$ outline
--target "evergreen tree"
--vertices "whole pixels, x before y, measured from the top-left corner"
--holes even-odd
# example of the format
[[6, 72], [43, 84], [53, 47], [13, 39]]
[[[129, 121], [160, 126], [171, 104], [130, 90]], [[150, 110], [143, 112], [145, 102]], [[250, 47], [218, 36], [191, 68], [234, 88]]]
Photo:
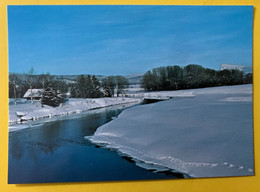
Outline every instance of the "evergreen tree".
[[75, 98], [80, 98], [80, 92], [77, 84], [73, 85], [75, 84], [71, 84], [70, 87], [70, 97]]
[[80, 75], [77, 80], [77, 83], [75, 84], [71, 84], [70, 87], [70, 91], [71, 97], [78, 98], [98, 98], [103, 96], [102, 92], [101, 91], [101, 86], [99, 80], [94, 76], [96, 75], [90, 76], [92, 75], [83, 76], [85, 75]]
[[92, 98], [94, 94], [94, 86], [92, 82], [92, 79], [90, 75], [87, 75], [86, 79], [85, 77], [85, 88], [86, 98]]
[[101, 85], [99, 81], [95, 76], [94, 74], [91, 78], [93, 86], [93, 93], [92, 98], [98, 98], [103, 96], [102, 92], [101, 91]]
[[84, 76], [85, 75], [80, 75], [77, 80], [78, 83], [79, 95], [80, 98], [86, 98], [86, 80]]
[[62, 95], [63, 94], [66, 94], [68, 91], [68, 86], [65, 82], [61, 81], [55, 81], [53, 82], [51, 87], [53, 87], [55, 89], [60, 91]]
[[49, 87], [45, 89], [42, 96], [41, 100], [40, 100], [42, 105], [48, 105], [54, 107], [58, 107], [63, 101], [62, 95], [60, 91]]

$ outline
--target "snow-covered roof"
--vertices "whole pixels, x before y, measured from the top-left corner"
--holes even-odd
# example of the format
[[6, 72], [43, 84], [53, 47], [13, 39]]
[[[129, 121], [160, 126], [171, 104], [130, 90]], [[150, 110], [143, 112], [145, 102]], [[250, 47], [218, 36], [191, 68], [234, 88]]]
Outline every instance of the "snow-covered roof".
[[32, 97], [42, 97], [42, 92], [43, 94], [44, 89], [31, 89], [33, 90], [29, 89], [28, 89], [24, 95], [23, 97], [25, 98], [30, 97], [31, 97], [31, 93], [32, 93]]

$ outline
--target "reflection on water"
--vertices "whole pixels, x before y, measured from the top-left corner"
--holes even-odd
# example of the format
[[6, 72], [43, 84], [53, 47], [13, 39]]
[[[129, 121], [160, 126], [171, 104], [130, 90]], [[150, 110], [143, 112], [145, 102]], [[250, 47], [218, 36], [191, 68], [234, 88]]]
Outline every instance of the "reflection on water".
[[88, 141], [84, 139], [84, 136], [93, 135], [98, 127], [106, 123], [119, 114], [124, 108], [120, 108], [106, 109], [93, 111], [77, 117], [78, 118], [61, 118], [60, 120], [48, 122], [36, 127], [33, 127], [18, 131], [9, 133], [9, 183], [31, 183], [56, 182], [98, 181], [119, 180], [154, 179], [165, 178], [173, 178], [173, 176], [167, 176], [163, 174], [158, 174], [150, 172], [144, 169], [140, 168], [120, 157], [116, 152], [101, 148], [97, 148]]
[[15, 132], [10, 133], [10, 142], [9, 146], [12, 157], [12, 159], [20, 159], [24, 155], [31, 154], [32, 157], [39, 155], [41, 151], [46, 154], [54, 152], [57, 148], [62, 147], [69, 143], [84, 145], [93, 145], [85, 140], [83, 136], [89, 135], [93, 135], [97, 128], [102, 125], [111, 120], [112, 117], [118, 115], [122, 110], [114, 110], [103, 113], [91, 114], [76, 118], [54, 121], [46, 123], [41, 126], [30, 128], [23, 130]]

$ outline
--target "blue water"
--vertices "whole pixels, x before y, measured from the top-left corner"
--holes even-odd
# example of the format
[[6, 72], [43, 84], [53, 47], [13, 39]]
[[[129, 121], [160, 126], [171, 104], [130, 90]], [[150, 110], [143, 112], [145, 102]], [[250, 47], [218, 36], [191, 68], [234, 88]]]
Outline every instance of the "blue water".
[[103, 181], [135, 180], [160, 179], [167, 179], [179, 177], [178, 175], [167, 175], [163, 173], [155, 173], [136, 166], [133, 162], [123, 158], [115, 151], [96, 147], [88, 141], [84, 139], [84, 136], [93, 135], [98, 127], [112, 120], [112, 118], [118, 115], [123, 109], [108, 109], [105, 111], [82, 115], [75, 118], [70, 118], [44, 123], [43, 125], [9, 133], [9, 159], [8, 182], [13, 184], [26, 183], [40, 183], [63, 182]]

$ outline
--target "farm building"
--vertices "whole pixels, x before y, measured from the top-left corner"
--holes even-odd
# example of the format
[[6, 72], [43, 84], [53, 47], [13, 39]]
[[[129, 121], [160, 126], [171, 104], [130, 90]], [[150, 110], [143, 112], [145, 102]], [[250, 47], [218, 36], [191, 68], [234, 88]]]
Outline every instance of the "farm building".
[[42, 96], [44, 89], [28, 89], [24, 95], [23, 98], [28, 99], [26, 100], [31, 100], [31, 96], [33, 100], [38, 100], [42, 98]]

